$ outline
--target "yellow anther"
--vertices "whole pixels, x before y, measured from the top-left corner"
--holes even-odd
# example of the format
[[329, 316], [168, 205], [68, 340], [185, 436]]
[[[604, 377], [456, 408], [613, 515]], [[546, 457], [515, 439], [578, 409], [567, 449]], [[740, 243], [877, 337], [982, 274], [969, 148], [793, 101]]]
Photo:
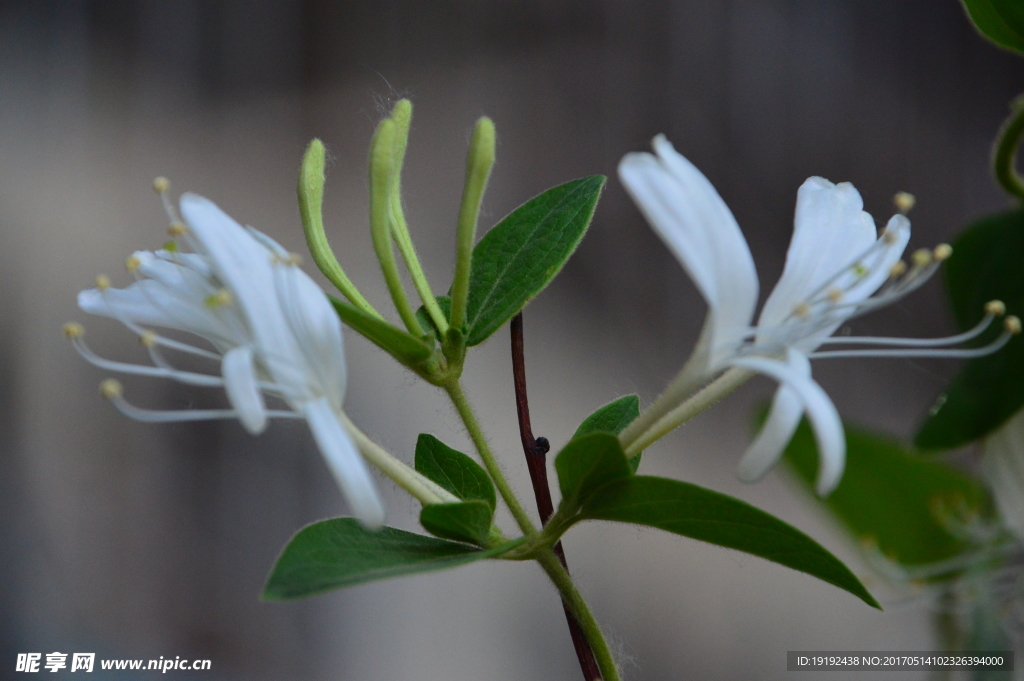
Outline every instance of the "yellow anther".
[[102, 396], [107, 399], [112, 399], [119, 398], [123, 392], [122, 386], [116, 379], [106, 379], [100, 383], [99, 391]]
[[153, 179], [153, 190], [160, 194], [166, 193], [170, 187], [170, 181], [165, 177], [161, 176]]
[[927, 249], [917, 249], [912, 255], [912, 261], [916, 267], [923, 267], [931, 263], [932, 259], [932, 253]]
[[110, 279], [105, 275], [102, 274], [97, 276], [95, 280], [95, 284], [96, 288], [102, 292], [110, 288], [111, 284]]
[[906, 261], [900, 260], [894, 263], [890, 269], [889, 274], [891, 278], [897, 278], [906, 272], [907, 268]]
[[999, 300], [992, 300], [985, 304], [984, 309], [987, 314], [995, 316], [1001, 316], [1005, 314], [1006, 310], [1005, 304]]
[[805, 302], [800, 302], [794, 309], [794, 314], [801, 318], [805, 318], [809, 316], [811, 312], [811, 307]]
[[1011, 315], [1005, 318], [1004, 325], [1005, 330], [1013, 334], [1017, 335], [1021, 333], [1022, 327], [1020, 319], [1016, 316]]
[[168, 241], [161, 246], [161, 249], [170, 252], [178, 252], [178, 244], [174, 241]]
[[936, 246], [933, 251], [933, 256], [936, 261], [940, 262], [949, 258], [953, 252], [953, 248], [948, 244], [943, 243]]
[[146, 330], [140, 337], [140, 343], [147, 348], [152, 348], [157, 344], [159, 337], [156, 333], [150, 330]]
[[230, 291], [226, 289], [219, 289], [216, 293], [212, 294], [206, 298], [205, 302], [207, 306], [212, 308], [221, 307], [229, 305], [233, 302], [233, 297]]
[[284, 261], [286, 265], [297, 266], [302, 263], [302, 256], [294, 252], [290, 252]]
[[179, 221], [175, 221], [170, 224], [168, 230], [168, 234], [171, 236], [176, 238], [185, 235], [187, 232], [187, 226], [183, 223]]
[[882, 237], [885, 243], [889, 245], [896, 243], [898, 236], [895, 231], [887, 228], [883, 233]]
[[67, 322], [62, 327], [62, 331], [65, 336], [70, 339], [75, 339], [83, 336], [85, 332], [84, 328], [81, 324], [74, 322]]
[[906, 214], [915, 206], [916, 200], [915, 196], [907, 192], [899, 191], [893, 198], [894, 205], [899, 213]]
[[829, 289], [826, 295], [829, 301], [833, 303], [837, 303], [841, 301], [845, 293], [839, 288], [834, 287]]
[[867, 267], [862, 263], [858, 262], [851, 267], [854, 273], [858, 278], [863, 277], [867, 275], [869, 271]]
[[128, 257], [125, 262], [125, 266], [128, 272], [134, 273], [141, 265], [141, 260], [137, 257], [133, 255]]

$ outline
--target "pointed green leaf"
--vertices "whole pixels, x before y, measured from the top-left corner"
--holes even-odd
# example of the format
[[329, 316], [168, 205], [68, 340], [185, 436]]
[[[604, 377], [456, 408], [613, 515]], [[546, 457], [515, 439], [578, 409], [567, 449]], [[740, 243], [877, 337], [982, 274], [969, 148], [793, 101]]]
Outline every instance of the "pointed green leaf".
[[[915, 445], [922, 449], [932, 450], [958, 447], [980, 438], [997, 428], [1024, 406], [1024, 336], [1015, 336], [1001, 351], [969, 361], [942, 394], [915, 438]], [[1024, 316], [1024, 212], [1016, 211], [982, 219], [962, 233], [954, 243], [953, 254], [946, 263], [945, 284], [958, 325], [965, 331], [982, 319], [985, 302], [995, 299], [1005, 302], [1008, 314]], [[979, 340], [979, 345], [990, 341], [1000, 332], [999, 323]]]
[[492, 481], [484, 469], [470, 457], [446, 445], [434, 436], [427, 434], [420, 434], [417, 441], [415, 453], [414, 466], [417, 471], [461, 499], [466, 500], [482, 500], [488, 503], [492, 513], [496, 506], [496, 492]]
[[[846, 426], [847, 459], [844, 475], [838, 487], [822, 502], [858, 540], [876, 545], [880, 551], [894, 561], [907, 565], [931, 564], [958, 555], [970, 547], [961, 537], [951, 534], [948, 528], [964, 524], [965, 516], [986, 514], [990, 504], [984, 488], [972, 478], [947, 465], [909, 453], [896, 443], [855, 428]], [[810, 428], [805, 420], [798, 429], [783, 456], [810, 492], [813, 488], [818, 458], [816, 445]]]
[[376, 532], [365, 530], [354, 518], [339, 518], [314, 523], [302, 529], [291, 539], [274, 566], [263, 593], [265, 600], [288, 600], [365, 582], [420, 572], [450, 568], [501, 554], [518, 544], [521, 540], [483, 551], [466, 545], [386, 527]]
[[[606, 432], [618, 435], [635, 419], [639, 416], [639, 398], [635, 393], [620, 398], [603, 406], [586, 418], [574, 434], [574, 438], [586, 434], [594, 432]], [[631, 469], [635, 473], [641, 460], [642, 452], [638, 453], [628, 459]]]
[[559, 516], [571, 512], [571, 508], [582, 503], [595, 492], [611, 482], [632, 476], [632, 471], [617, 437], [609, 433], [597, 432], [573, 438], [556, 457], [555, 462], [562, 499], [559, 510]]
[[351, 304], [329, 296], [331, 302], [339, 316], [348, 326], [367, 338], [400, 361], [407, 365], [415, 365], [427, 359], [433, 352], [433, 348], [425, 342], [385, 321], [368, 314]]
[[471, 500], [461, 502], [425, 505], [420, 513], [420, 521], [424, 528], [438, 537], [476, 544], [482, 546], [486, 545], [492, 521], [493, 507], [483, 500]]
[[990, 41], [1003, 48], [1024, 54], [1024, 5], [1018, 0], [961, 0], [972, 22], [978, 31]]
[[[421, 305], [417, 310], [415, 314], [421, 326], [435, 337], [440, 342], [444, 340], [425, 307]], [[436, 300], [443, 315], [446, 320], [450, 319], [451, 309], [451, 299], [447, 296], [436, 296]]]
[[755, 555], [809, 574], [848, 591], [873, 607], [881, 609], [878, 603], [845, 565], [811, 538], [785, 522], [738, 499], [682, 481], [646, 476], [635, 476], [608, 484], [585, 503], [580, 518], [612, 521], [644, 525]]
[[554, 187], [528, 201], [503, 219], [481, 239], [472, 252], [467, 311], [467, 346], [474, 346], [484, 341], [546, 287], [567, 261], [581, 240], [590, 222], [606, 178], [601, 175], [576, 180]]

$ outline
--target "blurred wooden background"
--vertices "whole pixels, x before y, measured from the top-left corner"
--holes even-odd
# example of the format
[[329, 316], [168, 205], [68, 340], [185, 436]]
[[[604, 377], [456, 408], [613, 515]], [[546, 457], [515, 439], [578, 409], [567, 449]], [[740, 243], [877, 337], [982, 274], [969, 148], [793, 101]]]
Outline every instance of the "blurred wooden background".
[[[67, 318], [86, 322], [93, 346], [110, 357], [144, 357], [127, 331], [76, 312], [73, 296], [100, 271], [117, 273], [127, 253], [162, 243], [164, 222], [148, 183], [159, 173], [216, 201], [231, 214], [303, 250], [293, 192], [297, 165], [309, 137], [323, 137], [334, 158], [328, 177], [327, 220], [342, 263], [373, 300], [387, 305], [366, 232], [364, 160], [373, 126], [396, 98], [409, 95], [416, 107], [404, 188], [410, 221], [436, 291], [447, 288], [465, 148], [475, 118], [486, 113], [498, 124], [499, 158], [485, 205], [484, 228], [522, 201], [554, 184], [599, 171], [611, 178], [588, 237], [560, 278], [526, 313], [528, 368], [536, 429], [558, 447], [584, 416], [602, 403], [633, 390], [649, 401], [685, 358], [703, 317], [701, 298], [634, 209], [614, 177], [617, 160], [662, 131], [711, 178], [744, 227], [767, 293], [782, 267], [797, 186], [810, 174], [854, 182], [878, 221], [887, 219], [897, 189], [916, 194], [913, 247], [950, 239], [970, 219], [1004, 205], [987, 172], [988, 146], [1012, 96], [1024, 88], [1023, 63], [977, 38], [954, 0], [490, 1], [169, 0], [164, 2], [8, 0], [0, 5], [0, 463], [0, 651], [7, 666], [18, 651], [96, 651], [100, 657], [210, 657], [216, 679], [576, 679], [578, 671], [553, 592], [538, 571], [519, 565], [479, 566], [366, 586], [296, 604], [261, 604], [255, 598], [278, 549], [302, 524], [345, 511], [302, 424], [278, 424], [255, 440], [234, 424], [152, 426], [125, 421], [94, 393], [102, 374], [78, 359], [58, 331]], [[739, 554], [633, 528], [584, 527], [566, 540], [570, 563], [620, 651], [628, 678], [783, 678], [786, 649], [929, 649], [928, 594], [903, 602], [888, 594], [886, 613], [875, 613], [833, 587]], [[738, 484], [731, 471], [748, 438], [751, 407], [770, 392], [770, 383], [757, 382], [646, 455], [648, 472], [679, 476], [747, 499], [798, 525], [856, 565], [856, 552], [778, 472], [756, 487]], [[466, 442], [441, 398], [349, 333], [349, 414], [384, 445], [409, 460], [417, 432], [431, 432], [455, 445]], [[956, 364], [900, 361], [819, 364], [814, 371], [846, 417], [906, 437]], [[506, 332], [499, 332], [469, 365], [469, 389], [511, 474], [528, 495], [515, 429]], [[927, 336], [951, 327], [936, 283], [904, 302], [855, 324], [859, 332]], [[220, 396], [159, 382], [126, 381], [131, 400], [164, 409], [220, 403]], [[416, 506], [385, 484], [390, 524], [415, 529]]]

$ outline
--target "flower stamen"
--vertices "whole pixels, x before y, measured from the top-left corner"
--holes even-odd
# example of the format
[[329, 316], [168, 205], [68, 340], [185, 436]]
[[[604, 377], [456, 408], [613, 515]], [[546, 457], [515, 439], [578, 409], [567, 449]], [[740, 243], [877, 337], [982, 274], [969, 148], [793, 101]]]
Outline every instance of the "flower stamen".
[[[106, 379], [100, 385], [100, 394], [108, 400], [124, 415], [135, 420], [154, 423], [179, 422], [207, 420], [233, 419], [238, 418], [238, 412], [233, 409], [212, 409], [200, 410], [196, 409], [178, 410], [152, 410], [138, 407], [126, 401], [123, 397], [123, 389], [120, 383], [114, 379]], [[302, 418], [297, 412], [282, 410], [268, 410], [265, 415], [270, 418]]]

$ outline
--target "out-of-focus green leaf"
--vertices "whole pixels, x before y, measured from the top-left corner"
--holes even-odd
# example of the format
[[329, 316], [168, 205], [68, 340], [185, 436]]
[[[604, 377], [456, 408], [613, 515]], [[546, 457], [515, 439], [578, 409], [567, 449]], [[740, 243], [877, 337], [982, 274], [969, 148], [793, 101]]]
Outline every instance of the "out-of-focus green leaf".
[[[831, 510], [851, 533], [861, 541], [876, 544], [879, 550], [891, 559], [908, 566], [934, 563], [954, 556], [969, 548], [962, 539], [950, 533], [949, 528], [971, 517], [979, 517], [989, 513], [990, 503], [983, 487], [974, 479], [943, 463], [913, 455], [892, 441], [846, 426], [847, 458], [845, 471], [839, 485], [822, 503]], [[785, 453], [785, 458], [809, 491], [813, 489], [818, 458], [816, 445], [810, 428], [805, 420], [800, 426]]]
[[630, 476], [603, 486], [586, 500], [580, 513], [580, 519], [604, 520], [644, 525], [752, 554], [809, 574], [848, 591], [873, 607], [880, 608], [877, 602], [845, 565], [811, 538], [785, 522], [738, 499], [682, 481], [646, 476]]
[[273, 568], [263, 594], [265, 600], [288, 600], [365, 582], [432, 570], [450, 568], [501, 554], [515, 546], [521, 539], [489, 550], [479, 550], [468, 545], [420, 535], [388, 527], [375, 531], [365, 530], [354, 518], [338, 518], [315, 523], [300, 530], [289, 542]]
[[441, 504], [430, 504], [423, 507], [420, 516], [420, 521], [424, 528], [436, 536], [446, 539], [466, 542], [482, 546], [486, 545], [492, 521], [493, 509], [485, 500], [473, 500]]
[[496, 505], [496, 492], [492, 481], [484, 469], [470, 457], [446, 445], [434, 436], [427, 434], [420, 434], [416, 445], [414, 466], [417, 471], [461, 499], [486, 501], [493, 513]]
[[[594, 432], [605, 432], [617, 435], [639, 416], [639, 397], [633, 394], [621, 397], [603, 406], [586, 418], [577, 430], [573, 437], [577, 437]], [[628, 459], [631, 469], [635, 473], [641, 460], [642, 452], [638, 453]]]
[[[916, 447], [928, 450], [955, 448], [979, 439], [998, 427], [1024, 406], [1024, 337], [1016, 336], [998, 353], [969, 361], [938, 399], [914, 440]], [[994, 299], [1003, 300], [1009, 313], [1024, 317], [1024, 212], [1015, 211], [986, 218], [972, 225], [955, 241], [953, 254], [946, 263], [945, 282], [956, 319], [962, 330], [971, 329], [983, 316], [985, 303]], [[997, 322], [991, 331], [980, 339], [979, 344], [991, 341], [1002, 330]]]
[[961, 0], [969, 17], [979, 32], [990, 41], [1001, 47], [1024, 55], [1024, 4], [1019, 0]]
[[572, 181], [552, 188], [528, 201], [504, 218], [481, 239], [472, 252], [467, 309], [467, 346], [474, 346], [484, 341], [544, 289], [561, 269], [579, 244], [589, 225], [606, 178], [602, 176], [593, 176]]

